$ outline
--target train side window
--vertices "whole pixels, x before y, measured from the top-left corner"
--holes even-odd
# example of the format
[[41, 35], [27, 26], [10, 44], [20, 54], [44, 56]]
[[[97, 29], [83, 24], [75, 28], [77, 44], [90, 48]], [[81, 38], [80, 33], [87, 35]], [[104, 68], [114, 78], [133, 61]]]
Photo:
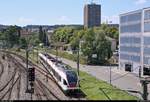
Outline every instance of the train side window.
[[67, 83], [63, 78], [63, 84], [66, 85], [67, 85]]
[[59, 75], [59, 81], [61, 81], [61, 77]]

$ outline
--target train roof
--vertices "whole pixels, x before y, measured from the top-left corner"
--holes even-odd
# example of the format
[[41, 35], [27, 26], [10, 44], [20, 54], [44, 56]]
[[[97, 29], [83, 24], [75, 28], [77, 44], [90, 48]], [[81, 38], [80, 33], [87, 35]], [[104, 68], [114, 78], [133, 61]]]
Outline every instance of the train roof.
[[41, 53], [44, 55], [50, 60], [54, 62], [55, 64], [56, 62], [56, 65], [60, 70], [64, 72], [73, 71], [71, 67], [63, 63], [61, 62], [63, 61], [58, 60], [57, 64], [56, 61], [57, 61], [56, 58], [53, 57], [48, 54], [44, 53]]
[[71, 68], [63, 63], [57, 63], [56, 66], [61, 70], [67, 72], [68, 71], [72, 71]]

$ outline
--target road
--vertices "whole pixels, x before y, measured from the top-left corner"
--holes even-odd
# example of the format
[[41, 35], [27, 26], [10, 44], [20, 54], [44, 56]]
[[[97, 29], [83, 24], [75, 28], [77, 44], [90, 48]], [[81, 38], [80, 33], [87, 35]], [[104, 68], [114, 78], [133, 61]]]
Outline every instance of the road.
[[[112, 76], [111, 81], [112, 79], [112, 85], [123, 90], [125, 90], [131, 94], [137, 96], [141, 99], [142, 99], [142, 97], [140, 93], [142, 93], [142, 87], [139, 79], [138, 76], [132, 73], [126, 72], [121, 70], [117, 67], [112, 66], [111, 69], [112, 67]], [[105, 81], [109, 83], [110, 81], [110, 67], [108, 66], [97, 66], [85, 65], [81, 65], [80, 63], [80, 70], [86, 72], [90, 74], [98, 79]], [[62, 62], [69, 65], [74, 68], [77, 68], [77, 63], [69, 60], [67, 59], [61, 58]], [[148, 87], [148, 91], [150, 94], [150, 84]], [[150, 99], [150, 95], [149, 94], [148, 99]], [[53, 54], [52, 56], [54, 56]]]

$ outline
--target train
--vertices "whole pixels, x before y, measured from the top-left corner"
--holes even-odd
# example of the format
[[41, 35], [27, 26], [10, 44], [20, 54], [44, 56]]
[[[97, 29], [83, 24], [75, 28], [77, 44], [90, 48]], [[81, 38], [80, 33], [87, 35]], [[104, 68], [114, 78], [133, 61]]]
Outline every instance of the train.
[[48, 70], [53, 77], [57, 83], [61, 88], [63, 91], [67, 93], [71, 91], [75, 91], [75, 90], [79, 89], [78, 84], [78, 78], [76, 72], [71, 69], [73, 68], [71, 68], [67, 65], [63, 63], [61, 62], [63, 61], [57, 60], [57, 59], [53, 57], [48, 54], [44, 53], [40, 53], [38, 54], [40, 63], [47, 69], [45, 70]]

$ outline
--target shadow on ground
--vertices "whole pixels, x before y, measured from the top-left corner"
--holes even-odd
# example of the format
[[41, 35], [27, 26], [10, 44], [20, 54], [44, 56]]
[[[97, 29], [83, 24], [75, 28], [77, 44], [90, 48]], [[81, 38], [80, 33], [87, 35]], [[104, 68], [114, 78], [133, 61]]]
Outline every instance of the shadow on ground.
[[85, 93], [81, 90], [75, 90], [77, 91], [70, 92], [66, 95], [70, 97], [73, 98], [85, 98], [86, 97]]

